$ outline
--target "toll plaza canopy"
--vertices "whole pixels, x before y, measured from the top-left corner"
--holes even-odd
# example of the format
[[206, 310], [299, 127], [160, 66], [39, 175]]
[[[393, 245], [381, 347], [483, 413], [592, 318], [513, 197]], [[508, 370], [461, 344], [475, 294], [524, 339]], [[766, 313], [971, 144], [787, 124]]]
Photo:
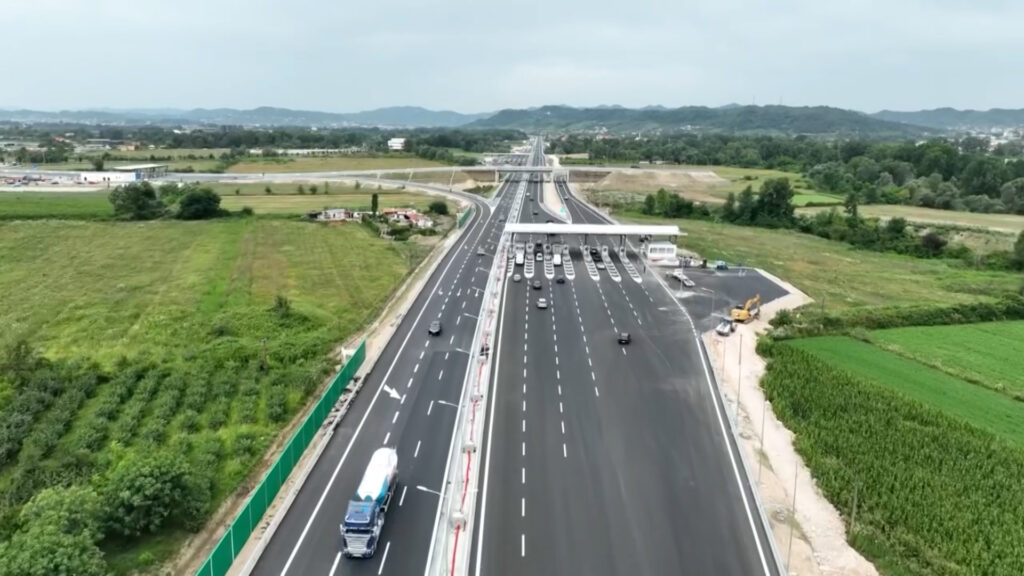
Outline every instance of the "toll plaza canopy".
[[686, 235], [675, 225], [622, 225], [600, 224], [537, 223], [507, 223], [503, 231], [510, 233], [541, 234], [613, 235], [624, 236], [681, 236]]

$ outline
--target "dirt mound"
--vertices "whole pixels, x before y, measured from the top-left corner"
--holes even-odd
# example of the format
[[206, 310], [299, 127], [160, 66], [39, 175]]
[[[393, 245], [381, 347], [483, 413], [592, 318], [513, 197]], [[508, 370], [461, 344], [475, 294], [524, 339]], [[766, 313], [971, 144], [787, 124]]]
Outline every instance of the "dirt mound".
[[713, 203], [720, 203], [724, 200], [712, 194], [715, 189], [729, 182], [710, 171], [629, 170], [627, 171], [613, 172], [598, 182], [585, 186], [589, 192], [614, 192], [642, 196], [656, 191], [662, 188], [670, 192], [681, 194], [689, 200]]

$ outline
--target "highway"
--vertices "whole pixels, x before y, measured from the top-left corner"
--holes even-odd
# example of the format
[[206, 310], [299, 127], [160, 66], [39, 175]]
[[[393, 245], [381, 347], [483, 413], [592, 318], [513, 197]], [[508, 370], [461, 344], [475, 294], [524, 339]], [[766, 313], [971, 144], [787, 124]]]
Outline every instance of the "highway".
[[[441, 489], [457, 411], [481, 298], [501, 231], [501, 220], [511, 208], [517, 178], [513, 176], [498, 192], [494, 210], [483, 199], [471, 198], [477, 209], [461, 239], [443, 259], [399, 325], [338, 428], [251, 573], [261, 576], [359, 574], [419, 574], [425, 571], [428, 551], [440, 504], [438, 496], [417, 486], [437, 491]], [[341, 558], [339, 525], [373, 451], [384, 445], [396, 448], [399, 458], [398, 488], [375, 557], [365, 560]], [[442, 335], [428, 336], [427, 327], [432, 320], [442, 321]], [[400, 399], [393, 399], [384, 386], [397, 391]], [[478, 246], [490, 252], [485, 256], [477, 256]]]
[[[506, 284], [495, 360], [470, 573], [476, 575], [619, 574], [749, 576], [778, 574], [777, 565], [727, 423], [724, 405], [709, 377], [710, 369], [683, 308], [634, 258], [611, 257], [600, 271], [574, 248], [571, 268], [556, 269], [567, 281], [557, 285], [537, 267], [536, 277]], [[574, 223], [601, 223], [605, 219], [559, 187]], [[548, 214], [534, 216], [528, 201], [520, 220], [543, 221]], [[630, 332], [634, 342], [621, 347], [615, 339], [620, 331]], [[549, 310], [536, 309], [540, 296], [552, 302]], [[565, 238], [569, 244], [579, 246], [582, 238]], [[537, 291], [530, 284], [539, 278], [543, 286]]]

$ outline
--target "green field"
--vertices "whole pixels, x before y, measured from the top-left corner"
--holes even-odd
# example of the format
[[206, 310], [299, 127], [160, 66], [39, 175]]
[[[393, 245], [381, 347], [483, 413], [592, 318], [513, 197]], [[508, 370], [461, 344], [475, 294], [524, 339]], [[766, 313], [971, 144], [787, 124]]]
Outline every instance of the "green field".
[[[970, 383], [912, 360], [901, 357], [864, 342], [845, 337], [821, 337], [795, 340], [787, 344], [812, 353], [838, 368], [871, 381], [1005, 439], [1024, 448], [1024, 403], [1014, 400], [1003, 394]], [[965, 330], [964, 326], [940, 327], [932, 336], [935, 340], [949, 334], [949, 330]], [[983, 371], [988, 368], [981, 359], [972, 364]], [[937, 330], [930, 328], [915, 328], [919, 333]], [[956, 338], [961, 341], [969, 339], [957, 334]], [[1020, 362], [1015, 358], [1009, 362]], [[1011, 348], [1003, 348], [1004, 353]]]
[[[244, 196], [226, 195], [222, 197], [221, 207], [230, 210], [237, 210], [245, 206], [252, 208], [256, 214], [303, 214], [307, 212], [329, 208], [347, 208], [355, 210], [369, 210], [371, 206], [371, 191], [342, 194], [318, 195], [280, 195]], [[379, 208], [410, 207], [425, 213], [431, 202], [445, 199], [422, 194], [380, 191], [379, 196]], [[449, 201], [450, 212], [455, 210]]]
[[444, 166], [444, 164], [411, 156], [389, 157], [385, 156], [373, 157], [341, 156], [332, 157], [312, 157], [278, 158], [262, 160], [256, 159], [245, 160], [231, 167], [227, 172], [234, 173], [268, 173], [375, 170], [392, 170], [405, 168], [434, 167]]
[[113, 211], [106, 192], [0, 192], [0, 220], [58, 218], [87, 219], [113, 217]]
[[[386, 301], [417, 260], [360, 226], [325, 226], [278, 219], [238, 218], [217, 221], [124, 223], [48, 220], [0, 222], [0, 349], [4, 354], [16, 340], [25, 339], [52, 361], [75, 367], [80, 360], [93, 359], [106, 377], [83, 381], [85, 394], [72, 397], [48, 387], [38, 394], [55, 399], [53, 411], [36, 413], [36, 425], [26, 431], [24, 452], [0, 461], [0, 518], [9, 519], [27, 499], [47, 486], [91, 483], [128, 455], [170, 451], [186, 458], [197, 486], [210, 486], [202, 510], [208, 516], [253, 470], [273, 439], [318, 387], [332, 364], [327, 354], [377, 316]], [[101, 545], [117, 575], [166, 559], [189, 534], [178, 524], [138, 538], [104, 540]], [[9, 447], [15, 427], [8, 419], [21, 417], [6, 410], [29, 397], [14, 393], [5, 373], [0, 376], [0, 428], [4, 428], [3, 445]]]
[[1006, 393], [1019, 399], [1024, 399], [1024, 355], [1012, 351], [1024, 351], [1024, 321], [1014, 321], [950, 326], [914, 327], [875, 331], [870, 334], [871, 341], [881, 347], [961, 379]]
[[969, 574], [1016, 576], [1024, 572], [1024, 522], [1024, 405], [996, 392], [973, 385], [853, 339], [829, 337], [776, 343], [767, 349], [770, 361], [761, 383], [776, 415], [794, 435], [794, 444], [822, 492], [843, 516], [850, 542], [886, 576], [961, 576]]
[[798, 193], [794, 195], [792, 202], [796, 206], [804, 206], [810, 203], [823, 204], [842, 205], [844, 199], [834, 196], [817, 193], [812, 193], [806, 194], [802, 193]]
[[680, 247], [712, 260], [718, 259], [762, 268], [793, 284], [816, 300], [816, 306], [824, 306], [830, 311], [859, 307], [910, 304], [945, 304], [980, 300], [1020, 290], [1021, 275], [1008, 272], [982, 271], [964, 268], [958, 262], [935, 259], [921, 259], [899, 255], [857, 250], [847, 245], [794, 231], [737, 226], [696, 220], [667, 220], [629, 212], [622, 220], [637, 222], [672, 222], [688, 234], [677, 241]]

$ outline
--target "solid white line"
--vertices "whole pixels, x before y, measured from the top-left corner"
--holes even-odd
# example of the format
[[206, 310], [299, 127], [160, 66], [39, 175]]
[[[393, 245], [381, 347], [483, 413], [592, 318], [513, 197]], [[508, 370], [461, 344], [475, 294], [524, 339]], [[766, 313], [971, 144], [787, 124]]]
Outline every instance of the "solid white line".
[[431, 414], [432, 408], [434, 404], [434, 401], [432, 400], [429, 405], [428, 408], [427, 414], [428, 416]]
[[[498, 398], [498, 382], [502, 380], [496, 375], [501, 374], [501, 366], [502, 358], [500, 353], [502, 348], [502, 338], [505, 334], [505, 305], [502, 305], [502, 311], [498, 321], [498, 352], [495, 361], [495, 387], [490, 394], [490, 421], [487, 425], [487, 442], [483, 449], [483, 457], [486, 462], [483, 467], [483, 489], [480, 495], [480, 526], [476, 533], [476, 547], [477, 553], [476, 576], [480, 576], [480, 569], [483, 563], [479, 561], [479, 550], [483, 549], [483, 530], [487, 514], [487, 484], [490, 479], [490, 458], [487, 454], [490, 450], [495, 432], [495, 403]], [[500, 301], [504, 304], [510, 282], [506, 282], [502, 290], [502, 297]], [[526, 443], [522, 442], [522, 455], [526, 456]], [[526, 395], [526, 386], [525, 381], [522, 385], [522, 392]], [[523, 556], [526, 556], [525, 540], [523, 540]], [[522, 371], [523, 378], [526, 378], [526, 370], [524, 367]], [[430, 571], [430, 563], [428, 558], [427, 570]], [[523, 468], [523, 480], [526, 474], [525, 468]], [[469, 554], [472, 558], [472, 550]]]
[[339, 551], [336, 555], [329, 573], [329, 576], [334, 576], [335, 573], [337, 569], [338, 564], [340, 560], [341, 554]]
[[384, 555], [383, 555], [380, 566], [377, 572], [378, 576], [382, 573], [388, 554], [390, 547], [390, 541], [388, 541], [385, 547]]
[[408, 486], [409, 485], [403, 485], [403, 490], [400, 498], [399, 505], [401, 507], [404, 502], [404, 500]]
[[[365, 412], [323, 491], [290, 553], [286, 562], [281, 572], [281, 576], [285, 576], [305, 539], [335, 481], [343, 465], [363, 426], [368, 418], [390, 375], [414, 330], [409, 329], [400, 347], [372, 399], [370, 405]], [[434, 294], [456, 259], [452, 258], [444, 268], [428, 294]], [[412, 326], [416, 326], [429, 306], [423, 305]], [[483, 227], [479, 227], [481, 218], [476, 218], [473, 226], [479, 228], [478, 239], [483, 231]], [[460, 241], [463, 246], [467, 242], [472, 232], [468, 232]], [[489, 212], [487, 219], [483, 221], [485, 226], [493, 212]]]
[[[421, 445], [421, 441], [418, 440], [417, 443], [414, 453], [414, 458], [416, 458], [418, 457], [418, 453]], [[404, 496], [404, 491], [403, 494]]]
[[390, 433], [389, 431], [386, 435], [384, 440], [382, 444], [386, 446], [390, 437]]

